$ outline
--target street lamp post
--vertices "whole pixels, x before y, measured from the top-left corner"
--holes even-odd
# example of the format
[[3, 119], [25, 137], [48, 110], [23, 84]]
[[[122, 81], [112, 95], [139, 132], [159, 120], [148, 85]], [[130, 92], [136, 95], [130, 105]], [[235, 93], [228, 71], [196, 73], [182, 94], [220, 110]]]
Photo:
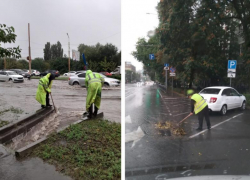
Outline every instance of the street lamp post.
[[131, 84], [132, 82], [132, 76], [133, 72], [131, 72]]
[[67, 32], [68, 40], [68, 67], [70, 73], [70, 39], [68, 34]]

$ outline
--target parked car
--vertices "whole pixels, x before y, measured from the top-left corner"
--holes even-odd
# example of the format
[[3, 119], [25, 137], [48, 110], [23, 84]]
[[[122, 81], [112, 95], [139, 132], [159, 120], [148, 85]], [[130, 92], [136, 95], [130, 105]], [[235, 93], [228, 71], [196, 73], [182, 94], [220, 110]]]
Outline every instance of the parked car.
[[87, 70], [82, 70], [80, 71], [76, 71], [76, 75], [81, 73], [85, 73], [86, 71]]
[[121, 75], [121, 66], [118, 66], [115, 70], [110, 73], [113, 75], [117, 74], [115, 75]]
[[246, 97], [238, 92], [238, 91], [233, 88], [229, 87], [221, 86], [216, 86], [212, 87], [209, 87], [202, 89], [199, 93], [206, 101], [208, 104], [208, 108], [212, 111], [219, 112], [223, 115], [227, 114], [227, 110], [235, 109], [236, 108], [240, 108], [243, 110], [245, 110], [246, 106]]
[[[81, 73], [74, 76], [69, 77], [69, 82], [68, 80], [69, 85], [79, 85], [83, 87], [85, 86], [85, 81], [86, 71], [83, 73]], [[104, 86], [118, 86], [120, 85], [120, 81], [116, 79], [113, 78], [109, 78], [101, 74], [100, 74], [104, 79], [105, 83], [104, 81]]]
[[62, 74], [64, 75], [62, 76], [71, 76], [76, 75], [76, 71], [71, 71], [67, 73]]
[[21, 75], [26, 78], [30, 78], [31, 75], [27, 72], [24, 71], [20, 69], [10, 69], [10, 71], [13, 71], [20, 75]]
[[99, 72], [99, 73], [104, 75], [107, 76], [112, 76], [112, 74], [108, 72]]
[[53, 74], [56, 76], [54, 77], [59, 77], [60, 76], [60, 72], [56, 70], [48, 70], [44, 72], [42, 72], [41, 71], [40, 76], [45, 76], [49, 73]]
[[36, 76], [40, 76], [40, 72], [37, 70], [32, 69], [31, 72], [32, 70], [32, 74], [30, 75]]
[[24, 81], [24, 77], [22, 75], [18, 75], [16, 72], [12, 71], [0, 71], [0, 81], [7, 81], [18, 82], [22, 82]]

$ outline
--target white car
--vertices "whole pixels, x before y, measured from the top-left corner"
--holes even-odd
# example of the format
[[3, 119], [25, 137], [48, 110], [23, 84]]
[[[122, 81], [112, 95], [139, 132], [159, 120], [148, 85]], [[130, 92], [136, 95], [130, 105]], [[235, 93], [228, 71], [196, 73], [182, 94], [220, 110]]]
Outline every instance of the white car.
[[40, 72], [37, 70], [33, 70], [32, 68], [32, 75], [39, 76], [40, 76]]
[[[83, 73], [82, 73], [69, 77], [69, 79], [68, 84], [71, 85], [79, 85], [83, 87], [85, 86], [85, 81], [86, 71]], [[104, 79], [104, 85], [105, 87], [114, 86], [118, 86], [120, 85], [120, 81], [116, 79], [112, 78], [109, 78], [104, 75], [100, 74]]]
[[76, 71], [71, 71], [67, 73], [62, 74], [64, 75], [62, 76], [72, 76], [76, 75]]
[[223, 115], [225, 115], [228, 109], [229, 110], [237, 108], [241, 108], [243, 111], [246, 107], [246, 100], [245, 96], [239, 93], [234, 88], [222, 86], [216, 86], [212, 87], [209, 87], [205, 88], [198, 93], [205, 99], [208, 104], [208, 108], [212, 111], [219, 112]]
[[0, 81], [7, 81], [18, 82], [22, 82], [24, 81], [24, 77], [20, 75], [19, 75], [16, 73], [12, 71], [0, 71]]

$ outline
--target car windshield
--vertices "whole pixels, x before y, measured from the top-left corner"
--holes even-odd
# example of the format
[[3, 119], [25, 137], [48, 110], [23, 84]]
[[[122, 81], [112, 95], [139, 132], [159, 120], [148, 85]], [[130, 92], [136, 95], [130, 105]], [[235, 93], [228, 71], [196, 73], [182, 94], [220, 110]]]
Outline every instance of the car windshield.
[[104, 78], [108, 78], [106, 76], [100, 73], [99, 74]]
[[17, 75], [17, 73], [13, 72], [7, 72], [9, 76], [10, 75]]
[[201, 94], [219, 94], [219, 93], [221, 89], [215, 88], [205, 88], [207, 89], [203, 89], [200, 93]]

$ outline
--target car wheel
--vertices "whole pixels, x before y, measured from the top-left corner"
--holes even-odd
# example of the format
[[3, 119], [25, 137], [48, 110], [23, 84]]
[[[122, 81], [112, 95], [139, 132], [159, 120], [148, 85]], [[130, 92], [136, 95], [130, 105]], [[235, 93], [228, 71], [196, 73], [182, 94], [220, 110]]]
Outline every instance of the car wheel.
[[225, 105], [223, 105], [220, 112], [222, 114], [220, 115], [225, 115], [227, 111], [227, 106]]
[[77, 82], [73, 82], [73, 85], [79, 85], [79, 83]]
[[104, 84], [104, 87], [109, 87], [109, 85], [106, 81]]
[[246, 106], [246, 102], [244, 100], [241, 107], [241, 110], [245, 110]]

